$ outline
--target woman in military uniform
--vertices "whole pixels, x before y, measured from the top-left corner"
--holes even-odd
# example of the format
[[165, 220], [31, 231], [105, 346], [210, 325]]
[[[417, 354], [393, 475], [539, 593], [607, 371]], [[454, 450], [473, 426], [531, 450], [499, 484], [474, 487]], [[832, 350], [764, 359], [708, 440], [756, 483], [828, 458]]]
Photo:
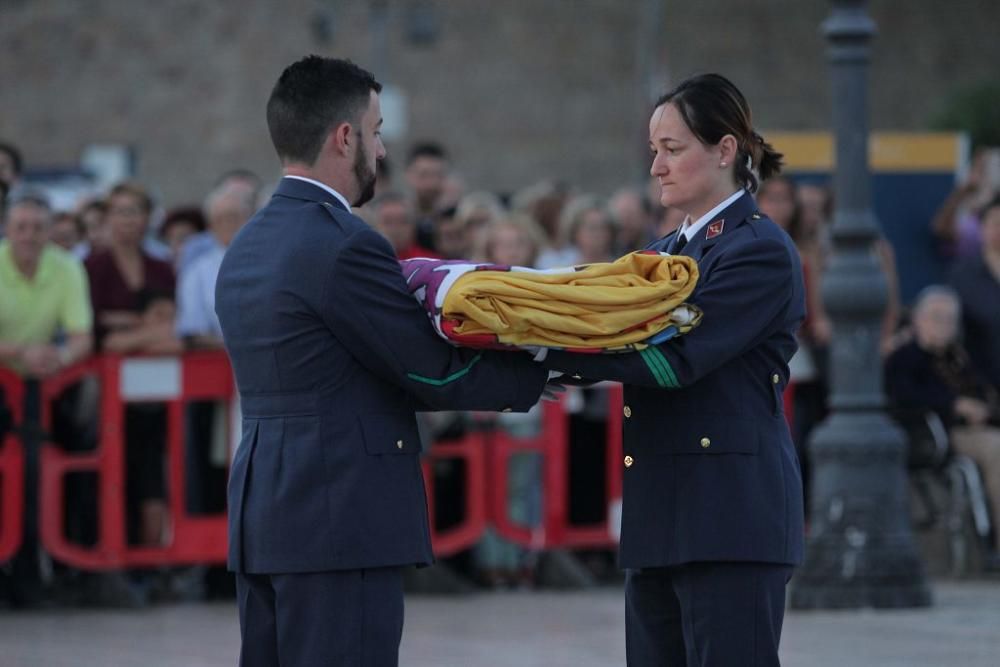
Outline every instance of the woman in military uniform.
[[803, 551], [803, 504], [800, 468], [782, 409], [782, 393], [788, 379], [788, 361], [796, 349], [795, 334], [805, 315], [803, 280], [798, 253], [788, 235], [759, 212], [752, 195], [760, 179], [779, 172], [782, 158], [753, 128], [750, 107], [741, 92], [723, 76], [711, 74], [693, 77], [659, 98], [650, 120], [651, 174], [661, 183], [661, 203], [688, 214], [680, 229], [651, 244], [652, 249], [691, 256], [699, 262], [700, 279], [691, 300], [704, 311], [703, 324], [686, 335], [628, 355], [589, 355], [550, 351], [543, 364], [578, 378], [621, 381], [624, 385], [624, 482], [620, 561], [626, 572], [626, 624], [628, 665], [636, 666], [778, 665], [778, 647], [784, 610], [785, 586]]

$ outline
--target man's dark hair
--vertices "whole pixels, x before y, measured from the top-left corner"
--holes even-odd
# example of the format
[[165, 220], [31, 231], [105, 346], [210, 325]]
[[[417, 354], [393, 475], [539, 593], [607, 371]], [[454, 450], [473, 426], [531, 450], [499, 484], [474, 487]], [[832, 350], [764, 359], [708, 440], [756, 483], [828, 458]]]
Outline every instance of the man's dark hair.
[[410, 166], [417, 158], [426, 157], [447, 161], [447, 154], [443, 146], [435, 142], [427, 141], [414, 144], [411, 148], [408, 154], [406, 165]]
[[382, 87], [372, 74], [349, 61], [310, 55], [294, 63], [285, 69], [274, 86], [267, 104], [267, 122], [273, 144], [282, 162], [299, 162], [310, 166], [315, 163], [325, 138], [331, 129], [343, 122], [358, 123], [361, 115], [368, 105], [371, 91], [380, 92]]
[[23, 159], [20, 151], [14, 145], [4, 142], [0, 142], [0, 152], [8, 155], [11, 159], [15, 175], [20, 176], [22, 172], [23, 164]]

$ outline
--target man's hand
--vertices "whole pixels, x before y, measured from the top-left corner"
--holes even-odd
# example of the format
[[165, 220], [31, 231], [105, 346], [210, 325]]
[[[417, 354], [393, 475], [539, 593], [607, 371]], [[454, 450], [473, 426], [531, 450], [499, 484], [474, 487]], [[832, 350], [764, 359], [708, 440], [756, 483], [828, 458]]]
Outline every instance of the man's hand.
[[62, 366], [58, 350], [55, 346], [44, 344], [26, 346], [21, 354], [21, 362], [27, 375], [40, 378], [46, 378], [58, 372]]

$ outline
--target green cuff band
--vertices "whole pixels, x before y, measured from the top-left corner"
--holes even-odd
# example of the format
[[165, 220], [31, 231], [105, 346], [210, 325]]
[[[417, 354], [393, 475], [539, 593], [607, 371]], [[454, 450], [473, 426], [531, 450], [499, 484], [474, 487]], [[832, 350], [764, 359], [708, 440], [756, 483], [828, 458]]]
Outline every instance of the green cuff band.
[[435, 386], [442, 386], [458, 380], [470, 372], [471, 368], [481, 359], [482, 354], [477, 354], [464, 368], [444, 378], [439, 379], [431, 378], [408, 372], [407, 377], [412, 380], [423, 383]]
[[657, 348], [651, 346], [641, 351], [640, 355], [661, 388], [675, 389], [680, 387], [675, 373], [669, 363]]
[[640, 351], [640, 355], [659, 386], [663, 388], [667, 387], [667, 381], [665, 376], [657, 361], [650, 355], [650, 350], [653, 348], [647, 348], [647, 349]]

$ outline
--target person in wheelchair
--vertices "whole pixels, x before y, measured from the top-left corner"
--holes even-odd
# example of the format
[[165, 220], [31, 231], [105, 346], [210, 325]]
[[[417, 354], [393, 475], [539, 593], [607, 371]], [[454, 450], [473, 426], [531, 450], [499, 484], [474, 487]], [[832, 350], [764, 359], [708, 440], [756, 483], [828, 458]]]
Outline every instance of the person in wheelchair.
[[[936, 428], [942, 428], [954, 452], [967, 457], [976, 463], [982, 475], [994, 527], [1000, 517], [1000, 393], [980, 376], [960, 343], [961, 306], [958, 296], [950, 287], [929, 286], [919, 294], [913, 306], [911, 338], [894, 351], [886, 361], [885, 386], [891, 412], [911, 437], [910, 466], [943, 465], [945, 457], [933, 451], [933, 447], [920, 444], [934, 441], [934, 437], [920, 437], [921, 433], [930, 436]], [[998, 536], [995, 528], [988, 563], [992, 568], [1000, 564], [998, 557]]]

